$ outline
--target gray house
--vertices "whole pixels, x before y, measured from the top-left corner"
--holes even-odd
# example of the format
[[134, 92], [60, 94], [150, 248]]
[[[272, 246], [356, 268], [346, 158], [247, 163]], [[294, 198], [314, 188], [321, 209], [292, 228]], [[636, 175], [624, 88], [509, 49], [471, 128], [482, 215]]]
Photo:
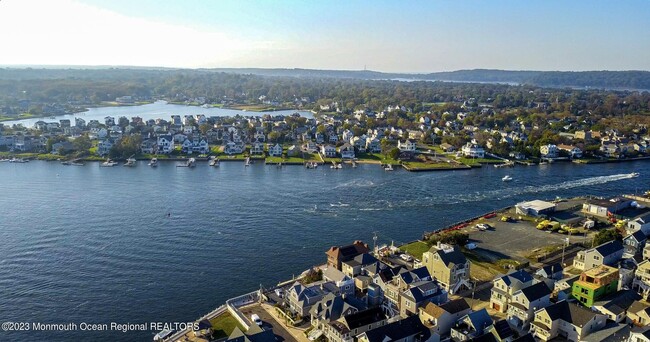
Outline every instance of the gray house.
[[622, 258], [624, 250], [623, 245], [619, 240], [613, 240], [615, 241], [610, 241], [593, 248], [584, 251], [580, 251], [574, 259], [573, 264], [574, 267], [580, 270], [588, 270], [601, 265], [605, 265], [612, 266]]

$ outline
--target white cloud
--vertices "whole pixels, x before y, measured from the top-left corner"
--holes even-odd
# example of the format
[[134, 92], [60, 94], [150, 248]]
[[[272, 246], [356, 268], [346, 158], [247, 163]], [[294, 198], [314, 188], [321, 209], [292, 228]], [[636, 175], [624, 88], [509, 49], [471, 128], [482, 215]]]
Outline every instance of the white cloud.
[[199, 30], [195, 28], [128, 16], [83, 4], [70, 0], [0, 0], [0, 64], [100, 65], [141, 65], [187, 67], [216, 66], [222, 64], [230, 64], [241, 57], [269, 47], [269, 43], [261, 44], [219, 32]]

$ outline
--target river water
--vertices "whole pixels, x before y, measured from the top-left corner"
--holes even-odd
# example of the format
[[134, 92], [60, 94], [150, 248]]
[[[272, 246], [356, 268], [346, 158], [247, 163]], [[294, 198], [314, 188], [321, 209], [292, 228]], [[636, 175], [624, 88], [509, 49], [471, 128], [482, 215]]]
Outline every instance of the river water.
[[[650, 189], [648, 178], [650, 162], [642, 161], [616, 164], [578, 165], [567, 163], [506, 169], [487, 167], [480, 169], [422, 173], [410, 173], [400, 169], [388, 173], [375, 164], [336, 170], [322, 167], [311, 171], [300, 166], [279, 167], [256, 164], [246, 167], [240, 162], [223, 162], [215, 169], [202, 162], [194, 169], [176, 167], [174, 162], [162, 162], [158, 168], [151, 168], [141, 161], [135, 168], [122, 167], [104, 168], [89, 162], [84, 167], [62, 165], [55, 162], [33, 161], [25, 164], [0, 163], [0, 317], [2, 321], [54, 323], [110, 323], [182, 322], [195, 319], [223, 303], [227, 298], [287, 279], [307, 268], [325, 262], [325, 252], [332, 244], [346, 244], [358, 238], [370, 242], [374, 231], [381, 242], [398, 244], [420, 238], [423, 232], [437, 229], [460, 220], [525, 200], [589, 194], [601, 196], [639, 192]], [[0, 332], [0, 341], [44, 340], [149, 341], [155, 331], [133, 332]], [[500, 180], [507, 173], [515, 179], [505, 184]], [[628, 178], [630, 172], [641, 172], [640, 178]]]

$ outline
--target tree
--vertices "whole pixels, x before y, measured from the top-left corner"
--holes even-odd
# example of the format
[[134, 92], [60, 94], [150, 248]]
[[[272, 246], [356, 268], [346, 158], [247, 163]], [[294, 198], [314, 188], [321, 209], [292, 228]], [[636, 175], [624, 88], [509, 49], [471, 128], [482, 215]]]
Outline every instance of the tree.
[[380, 141], [381, 153], [385, 156], [387, 156], [393, 146], [391, 142], [388, 139], [384, 138]]
[[203, 124], [199, 126], [199, 131], [200, 131], [202, 135], [206, 135], [207, 133], [211, 128], [212, 127], [208, 124]]
[[392, 149], [388, 152], [388, 157], [394, 160], [396, 160], [399, 156], [400, 150], [396, 147]]
[[80, 151], [85, 151], [89, 150], [92, 146], [92, 143], [88, 135], [82, 135], [74, 140], [73, 143], [75, 150]]
[[615, 240], [621, 240], [622, 238], [621, 234], [614, 228], [610, 228], [612, 229], [607, 229], [599, 231], [595, 236], [593, 241], [593, 245], [596, 246], [600, 245], [607, 242]]
[[272, 131], [274, 132], [269, 133], [268, 137], [271, 142], [277, 143], [280, 137], [280, 133], [276, 131]]
[[52, 146], [57, 143], [67, 141], [67, 137], [60, 135], [58, 136], [52, 137], [47, 140], [46, 145], [46, 151], [48, 152], [52, 152]]

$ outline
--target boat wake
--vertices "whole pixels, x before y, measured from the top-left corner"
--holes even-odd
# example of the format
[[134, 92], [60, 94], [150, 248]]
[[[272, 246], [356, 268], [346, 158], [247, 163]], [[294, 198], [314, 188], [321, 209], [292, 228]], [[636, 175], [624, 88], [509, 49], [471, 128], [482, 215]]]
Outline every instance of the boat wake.
[[330, 203], [330, 206], [333, 207], [346, 207], [350, 206], [350, 204], [339, 202], [337, 203]]
[[360, 188], [376, 186], [374, 182], [369, 180], [351, 180], [353, 181], [346, 182], [338, 185], [334, 187], [334, 189], [347, 188]]

